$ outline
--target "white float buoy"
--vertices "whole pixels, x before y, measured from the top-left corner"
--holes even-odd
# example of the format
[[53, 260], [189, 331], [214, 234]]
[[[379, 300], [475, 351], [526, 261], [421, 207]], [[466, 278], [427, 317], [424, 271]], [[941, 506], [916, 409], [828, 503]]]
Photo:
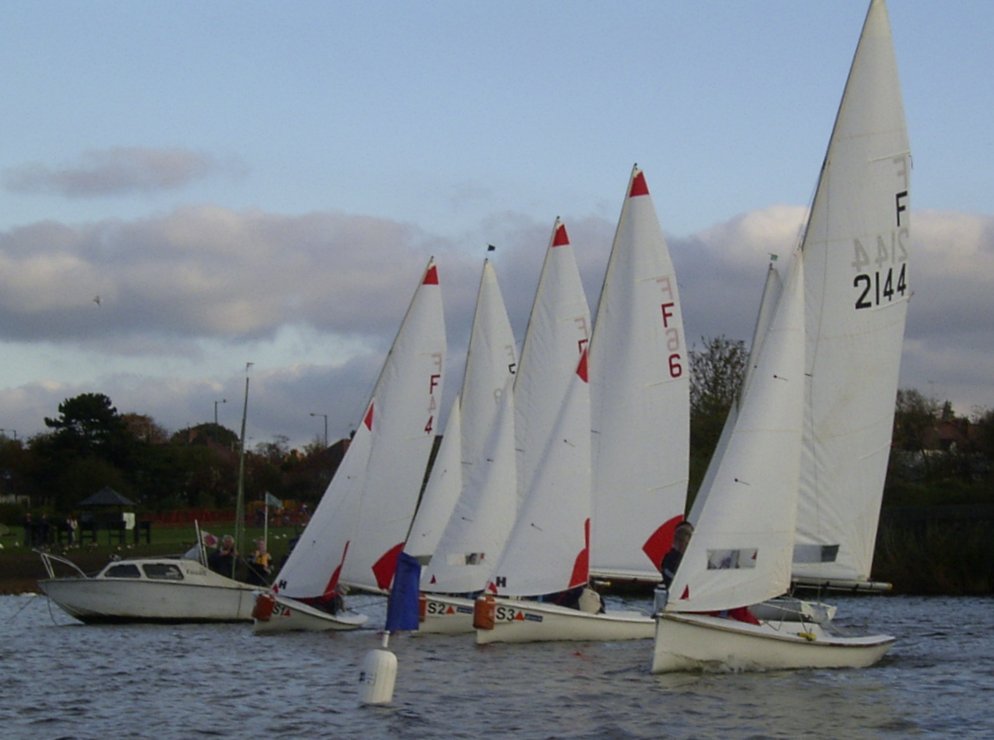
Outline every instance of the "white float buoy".
[[392, 700], [397, 670], [397, 657], [387, 649], [389, 637], [389, 632], [384, 632], [382, 648], [370, 650], [363, 659], [359, 680], [360, 686], [360, 703], [366, 705], [376, 705], [389, 704]]

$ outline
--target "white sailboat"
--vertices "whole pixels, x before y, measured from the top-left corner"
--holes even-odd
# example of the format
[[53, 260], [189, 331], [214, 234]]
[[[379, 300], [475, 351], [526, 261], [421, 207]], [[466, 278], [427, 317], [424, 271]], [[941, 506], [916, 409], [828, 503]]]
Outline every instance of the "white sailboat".
[[[771, 321], [782, 291], [782, 279], [776, 267], [775, 256], [769, 263], [747, 363], [739, 392], [730, 409], [712, 458], [720, 459], [737, 419], [738, 412], [756, 369], [756, 364]], [[825, 623], [833, 619], [837, 610], [834, 605], [801, 599], [790, 595], [782, 595], [763, 603], [751, 606], [750, 611], [759, 619], [804, 620]], [[701, 484], [688, 517], [693, 525], [698, 522], [701, 511], [711, 489], [718, 466], [710, 465]]]
[[424, 273], [382, 369], [361, 422], [339, 468], [299, 540], [275, 580], [272, 591], [260, 595], [253, 616], [255, 633], [297, 630], [344, 630], [357, 628], [367, 621], [365, 616], [332, 608], [345, 585], [382, 594], [389, 588], [399, 552], [410, 527], [434, 434], [444, 366], [445, 330], [437, 268], [432, 259]]
[[488, 594], [479, 598], [475, 620], [477, 643], [564, 639], [580, 628], [586, 614], [578, 609], [524, 598], [561, 594], [566, 599], [587, 586], [589, 575], [590, 534], [591, 530], [589, 400], [586, 351], [584, 351], [568, 389], [532, 484], [487, 589]]
[[[669, 548], [675, 528], [684, 516], [689, 450], [689, 383], [685, 367], [683, 328], [675, 275], [643, 172], [635, 166], [629, 180], [600, 299], [589, 356], [592, 439], [592, 472], [569, 488], [569, 506], [582, 506], [591, 518], [588, 575], [631, 581], [659, 581], [658, 563]], [[495, 591], [507, 595], [482, 604], [476, 641], [587, 640], [647, 639], [653, 635], [654, 621], [649, 614], [636, 611], [603, 611], [596, 596], [578, 609], [521, 597], [538, 596], [586, 585], [586, 578], [578, 586], [573, 563], [554, 542], [571, 531], [569, 518], [554, 512], [565, 507], [549, 477], [579, 476], [577, 469], [555, 471], [556, 462], [566, 458], [549, 454], [569, 433], [559, 430], [542, 454], [542, 483], [537, 475], [528, 489], [528, 501], [548, 500], [550, 521], [515, 525], [526, 529], [527, 548], [510, 540], [506, 549], [529, 554], [533, 562], [544, 563], [528, 591], [517, 590], [514, 568], [525, 564], [510, 554], [496, 574], [508, 580]], [[561, 417], [570, 418], [565, 408]]]
[[[808, 618], [737, 621], [712, 614], [717, 611], [740, 610], [783, 593], [802, 570], [797, 560], [814, 560], [816, 570], [838, 559], [842, 546], [810, 541], [809, 521], [832, 520], [823, 509], [834, 509], [842, 498], [825, 488], [820, 503], [811, 500], [812, 480], [823, 474], [853, 484], [852, 510], [871, 513], [875, 532], [878, 510], [880, 410], [885, 402], [891, 413], [900, 339], [895, 342], [896, 324], [903, 328], [907, 288], [908, 153], [888, 21], [883, 0], [871, 0], [803, 239], [740, 404], [724, 449], [711, 463], [716, 468], [691, 541], [658, 619], [652, 669], [654, 673], [714, 666], [749, 668], [864, 667], [879, 661], [894, 641], [889, 635], [843, 636]], [[854, 459], [836, 460], [842, 471], [827, 471], [818, 465], [843, 445], [829, 431], [844, 428], [867, 446], [849, 450]], [[823, 398], [849, 393], [862, 401], [853, 408], [839, 400], [849, 418], [832, 426], [833, 412], [820, 407]], [[839, 377], [825, 378], [823, 368], [835, 367], [824, 353], [855, 352], [845, 358], [856, 370], [838, 368]], [[804, 300], [804, 331], [798, 331], [797, 305]], [[858, 529], [851, 525], [833, 530], [840, 540]], [[867, 346], [853, 337], [863, 333], [876, 338]], [[863, 389], [869, 385], [886, 398], [870, 398]], [[868, 259], [867, 244], [877, 249], [877, 262]], [[818, 558], [804, 557], [817, 548]]]
[[[424, 529], [441, 529], [421, 577], [421, 633], [469, 632], [472, 628], [473, 601], [469, 594], [481, 590], [486, 581], [514, 521], [518, 505], [515, 479], [514, 426], [514, 397], [512, 386], [517, 366], [517, 353], [511, 326], [492, 262], [484, 261], [468, 350], [458, 415], [462, 420], [460, 441], [457, 446], [461, 461], [460, 470], [444, 472], [451, 479], [443, 495], [452, 496], [452, 487], [458, 482], [460, 490], [444, 520], [444, 506], [428, 497], [440, 493], [431, 487], [425, 492], [427, 509], [419, 514], [408, 546], [427, 550]], [[428, 487], [435, 481], [434, 469]]]
[[689, 371], [676, 275], [643, 172], [636, 165], [632, 172], [611, 252], [595, 320], [590, 355], [590, 386], [593, 439], [593, 482], [592, 573], [595, 577], [625, 581], [659, 582], [659, 564], [671, 545], [674, 532], [685, 512], [689, 462]]
[[669, 590], [669, 598], [657, 617], [652, 673], [719, 667], [741, 669], [870, 665], [881, 657], [894, 639], [886, 636], [844, 637], [832, 634], [820, 625], [803, 621], [757, 620], [746, 608], [786, 592], [790, 582], [800, 467], [804, 390], [804, 305], [802, 252], [796, 252], [775, 317], [757, 359], [755, 372], [721, 457], [711, 463], [716, 467], [711, 490], [700, 512], [699, 522]]

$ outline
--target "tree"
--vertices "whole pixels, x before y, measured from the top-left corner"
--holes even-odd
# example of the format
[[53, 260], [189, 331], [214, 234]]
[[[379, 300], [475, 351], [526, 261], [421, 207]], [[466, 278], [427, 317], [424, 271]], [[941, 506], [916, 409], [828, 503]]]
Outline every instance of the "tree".
[[926, 480], [930, 479], [932, 472], [928, 455], [926, 451], [927, 437], [934, 429], [939, 416], [940, 406], [936, 400], [925, 396], [916, 389], [898, 389], [894, 421], [893, 444], [896, 448], [913, 454], [921, 460]]
[[58, 408], [60, 416], [54, 419], [46, 417], [43, 423], [53, 431], [53, 442], [56, 449], [80, 456], [92, 455], [118, 465], [128, 463], [132, 439], [123, 420], [107, 395], [95, 393], [85, 393], [62, 402]]
[[740, 389], [748, 361], [748, 354], [743, 341], [727, 339], [724, 335], [710, 339], [702, 337], [703, 349], [692, 348], [689, 353], [691, 374], [690, 379], [690, 398], [691, 490], [696, 491], [719, 438], [727, 415]]

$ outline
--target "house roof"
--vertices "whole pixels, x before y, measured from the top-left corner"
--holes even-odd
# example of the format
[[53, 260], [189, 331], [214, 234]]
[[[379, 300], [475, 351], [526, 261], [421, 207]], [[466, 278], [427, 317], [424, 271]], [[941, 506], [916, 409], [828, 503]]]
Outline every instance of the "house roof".
[[135, 506], [134, 502], [125, 497], [112, 488], [105, 486], [98, 491], [81, 502], [79, 506]]

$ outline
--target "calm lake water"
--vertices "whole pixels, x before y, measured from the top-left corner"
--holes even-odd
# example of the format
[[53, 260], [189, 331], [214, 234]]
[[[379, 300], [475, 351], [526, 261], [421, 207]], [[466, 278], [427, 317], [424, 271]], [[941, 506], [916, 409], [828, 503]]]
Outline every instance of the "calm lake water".
[[[358, 677], [363, 655], [380, 644], [376, 631], [255, 637], [247, 625], [197, 626], [82, 626], [39, 596], [4, 596], [0, 598], [0, 728], [4, 738], [195, 737], [339, 737], [432, 738], [522, 737], [643, 738], [674, 737], [892, 737], [923, 736], [994, 737], [994, 600], [887, 597], [839, 598], [839, 623], [891, 633], [899, 639], [883, 662], [870, 669], [652, 676], [648, 671], [652, 641], [475, 646], [471, 637], [394, 635], [389, 646], [400, 662], [392, 705], [360, 708]], [[384, 606], [372, 598], [366, 613], [382, 625]]]

